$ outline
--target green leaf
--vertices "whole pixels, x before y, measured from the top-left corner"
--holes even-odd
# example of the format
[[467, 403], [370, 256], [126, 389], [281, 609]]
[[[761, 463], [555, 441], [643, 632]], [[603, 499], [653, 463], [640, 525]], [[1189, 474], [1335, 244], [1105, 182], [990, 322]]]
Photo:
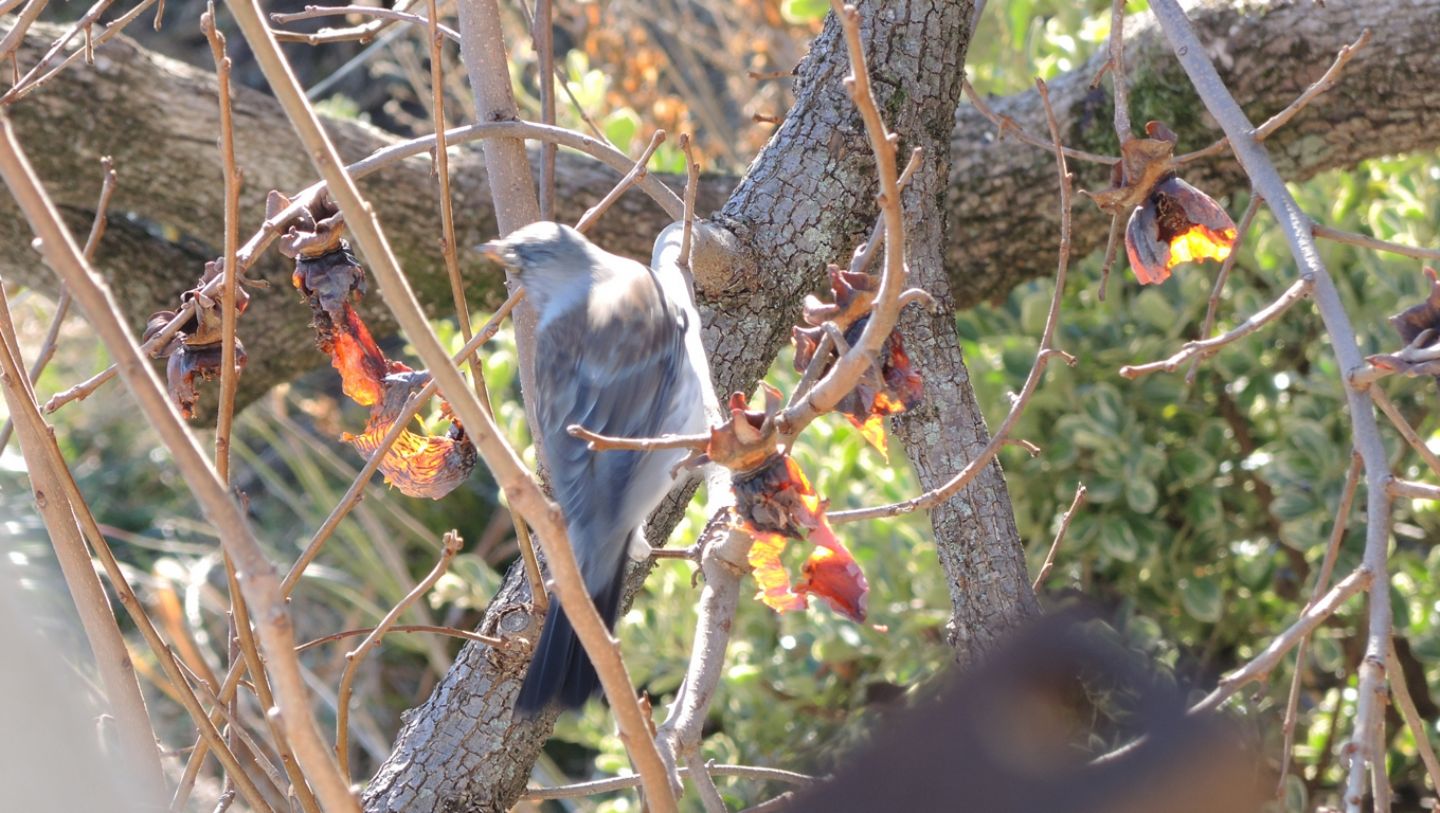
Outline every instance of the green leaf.
[[1223, 608], [1223, 594], [1217, 581], [1208, 577], [1182, 579], [1180, 583], [1182, 604], [1187, 612], [1196, 620], [1206, 623], [1216, 623], [1221, 619]]
[[634, 111], [627, 107], [615, 111], [606, 117], [603, 127], [606, 136], [612, 144], [622, 151], [628, 151], [640, 126], [640, 121], [638, 116]]
[[1155, 510], [1159, 501], [1159, 495], [1154, 481], [1148, 478], [1139, 477], [1128, 480], [1126, 484], [1126, 497], [1129, 507], [1138, 514], [1149, 514]]
[[825, 0], [784, 0], [781, 5], [781, 14], [785, 21], [791, 24], [803, 24], [822, 19], [830, 9], [830, 3]]
[[1139, 553], [1139, 542], [1129, 524], [1122, 519], [1112, 517], [1102, 522], [1099, 531], [1099, 540], [1101, 548], [1106, 554], [1120, 561], [1131, 562], [1135, 560]]
[[1203, 451], [1192, 447], [1186, 447], [1173, 451], [1170, 455], [1168, 461], [1171, 470], [1182, 485], [1191, 486], [1201, 483], [1211, 477], [1216, 467], [1215, 460]]

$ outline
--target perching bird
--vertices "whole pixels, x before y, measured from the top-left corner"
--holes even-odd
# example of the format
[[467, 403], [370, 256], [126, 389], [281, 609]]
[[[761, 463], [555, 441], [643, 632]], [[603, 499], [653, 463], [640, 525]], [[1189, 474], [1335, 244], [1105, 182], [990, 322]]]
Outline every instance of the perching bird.
[[[568, 533], [588, 591], [611, 630], [618, 616], [627, 551], [648, 552], [641, 527], [675, 482], [670, 470], [684, 457], [684, 450], [641, 451], [590, 451], [586, 441], [570, 436], [567, 428], [575, 424], [605, 436], [639, 438], [704, 431], [708, 368], [687, 351], [687, 332], [698, 349], [698, 319], [687, 282], [672, 262], [662, 273], [599, 249], [573, 228], [538, 221], [480, 249], [513, 270], [537, 313], [534, 401], [538, 436], [557, 502], [565, 515]], [[598, 677], [564, 612], [552, 597], [545, 627], [515, 706], [518, 712], [531, 715], [557, 700], [566, 708], [580, 707], [598, 688]]]

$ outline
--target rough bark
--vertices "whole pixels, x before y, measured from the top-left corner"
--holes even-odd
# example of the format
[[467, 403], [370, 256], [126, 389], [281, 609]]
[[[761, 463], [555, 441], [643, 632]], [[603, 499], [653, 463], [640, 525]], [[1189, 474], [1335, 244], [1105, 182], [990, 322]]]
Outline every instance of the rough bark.
[[[23, 141], [33, 144], [61, 138], [66, 149], [35, 150], [40, 173], [60, 203], [84, 220], [93, 201], [98, 156], [114, 154], [122, 179], [115, 206], [161, 228], [146, 249], [139, 228], [129, 250], [117, 252], [111, 239], [102, 246], [101, 262], [135, 326], [194, 280], [201, 258], [219, 255], [221, 183], [213, 141], [217, 126], [213, 76], [139, 48], [121, 36], [99, 49], [95, 67], [76, 66], [10, 111]], [[1385, 0], [1364, 4], [1273, 3], [1258, 7], [1236, 1], [1198, 6], [1193, 15], [1202, 37], [1213, 44], [1222, 76], [1256, 121], [1281, 109], [1328, 66], [1338, 48], [1369, 26], [1375, 39], [1347, 68], [1340, 83], [1267, 143], [1287, 178], [1302, 179], [1370, 157], [1440, 145], [1440, 108], [1434, 106], [1430, 78], [1440, 74], [1440, 54], [1430, 22], [1440, 17], [1440, 0]], [[1002, 296], [1016, 283], [1051, 271], [1051, 245], [1036, 236], [1056, 233], [1050, 159], [1046, 152], [1008, 140], [996, 144], [994, 127], [964, 104], [951, 140], [952, 167], [946, 198], [946, 267], [956, 307]], [[437, 244], [437, 216], [427, 160], [418, 157], [361, 183], [379, 209], [393, 244], [422, 300], [444, 314], [450, 300]], [[309, 347], [305, 310], [284, 284], [287, 273], [272, 251], [259, 274], [280, 284], [261, 294], [242, 325], [251, 364], [241, 382], [242, 402], [325, 361]], [[1182, 149], [1199, 148], [1218, 135], [1155, 29], [1144, 15], [1127, 25], [1134, 119], [1164, 118], [1179, 135]], [[246, 175], [244, 222], [257, 223], [267, 189], [295, 190], [314, 180], [274, 100], [243, 89], [236, 97], [237, 151]], [[1063, 130], [1074, 146], [1113, 151], [1108, 93], [1089, 91], [1100, 57], [1050, 83]], [[472, 145], [454, 159], [458, 246], [471, 245], [496, 234], [483, 164]], [[600, 221], [595, 237], [609, 249], [643, 258], [667, 218], [642, 196], [633, 192]], [[572, 221], [607, 190], [616, 175], [591, 161], [561, 153], [557, 217]], [[0, 196], [0, 276], [49, 286], [28, 247], [29, 239], [8, 196]], [[331, 131], [345, 156], [356, 159], [395, 138], [356, 122], [331, 121]], [[1244, 182], [1234, 160], [1224, 157], [1197, 164], [1186, 177], [1218, 195]], [[502, 289], [500, 275], [463, 250], [460, 258], [474, 302], [495, 303]], [[1043, 114], [1033, 91], [992, 102], [1036, 135], [1044, 132]], [[1104, 222], [1092, 206], [1076, 206], [1075, 253], [1082, 255], [1104, 240]], [[699, 209], [715, 211], [739, 181], [713, 175], [703, 179]], [[36, 24], [21, 51], [21, 64], [33, 62], [62, 28]], [[167, 238], [178, 234], [198, 262], [146, 261], [147, 256], [175, 256]], [[1074, 161], [1081, 186], [1102, 187], [1105, 171]], [[394, 329], [377, 298], [365, 305], [379, 331]]]
[[[1440, 75], [1439, 1], [1382, 0], [1368, 3], [1202, 3], [1189, 11], [1192, 21], [1228, 88], [1257, 125], [1287, 106], [1326, 71], [1339, 50], [1369, 28], [1374, 38], [1344, 70], [1339, 82], [1265, 143], [1276, 167], [1288, 181], [1302, 181], [1326, 170], [1349, 167], [1361, 159], [1431, 148], [1440, 142], [1440, 107], [1434, 103], [1433, 77]], [[946, 206], [954, 224], [947, 247], [947, 266], [961, 306], [1004, 296], [1018, 281], [1053, 272], [1053, 244], [1048, 237], [1057, 233], [1053, 157], [1045, 151], [993, 138], [995, 129], [968, 104], [960, 109], [952, 152], [955, 162]], [[1203, 148], [1222, 135], [1203, 106], [1151, 15], [1128, 18], [1126, 56], [1130, 81], [1131, 117], [1137, 127], [1152, 119], [1164, 121], [1179, 135], [1178, 153]], [[1067, 146], [1114, 155], [1117, 149], [1108, 83], [1094, 92], [1088, 87], [1106, 59], [1102, 49], [1087, 65], [1050, 81], [1051, 95]], [[1184, 172], [1187, 180], [1219, 197], [1248, 185], [1239, 164], [1229, 155], [1195, 163]], [[1074, 256], [1079, 257], [1104, 244], [1110, 219], [1082, 199], [1074, 209]], [[1038, 94], [1033, 91], [994, 101], [993, 108], [1018, 120], [1030, 134], [1045, 138], [1046, 124]], [[1109, 185], [1109, 168], [1071, 160], [1077, 188], [1099, 189]]]

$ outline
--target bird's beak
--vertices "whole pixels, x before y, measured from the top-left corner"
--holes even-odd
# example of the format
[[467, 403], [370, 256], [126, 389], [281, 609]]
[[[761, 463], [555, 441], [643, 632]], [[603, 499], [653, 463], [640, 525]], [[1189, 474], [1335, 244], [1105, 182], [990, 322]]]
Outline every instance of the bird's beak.
[[503, 267], [509, 267], [505, 256], [503, 244], [498, 240], [483, 243], [475, 247], [474, 249], [493, 262]]

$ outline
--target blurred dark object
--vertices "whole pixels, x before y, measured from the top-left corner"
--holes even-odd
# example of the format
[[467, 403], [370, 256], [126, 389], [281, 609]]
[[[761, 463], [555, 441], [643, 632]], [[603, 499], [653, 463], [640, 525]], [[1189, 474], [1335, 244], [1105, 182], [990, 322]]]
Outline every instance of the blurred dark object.
[[[1048, 617], [1014, 638], [1010, 645], [948, 685], [936, 698], [926, 699], [880, 723], [872, 743], [835, 772], [835, 778], [801, 793], [787, 811], [823, 813], [905, 810], [972, 810], [990, 813], [1172, 813], [1224, 811], [1230, 813], [1261, 810], [1273, 784], [1238, 728], [1220, 715], [1185, 715], [1185, 694], [1149, 669], [1140, 656], [1107, 639], [1100, 625], [1073, 614]], [[1098, 693], [1107, 703], [1122, 704], [1140, 742], [1122, 754], [1097, 761], [1081, 739], [1086, 726], [1081, 704]]]

